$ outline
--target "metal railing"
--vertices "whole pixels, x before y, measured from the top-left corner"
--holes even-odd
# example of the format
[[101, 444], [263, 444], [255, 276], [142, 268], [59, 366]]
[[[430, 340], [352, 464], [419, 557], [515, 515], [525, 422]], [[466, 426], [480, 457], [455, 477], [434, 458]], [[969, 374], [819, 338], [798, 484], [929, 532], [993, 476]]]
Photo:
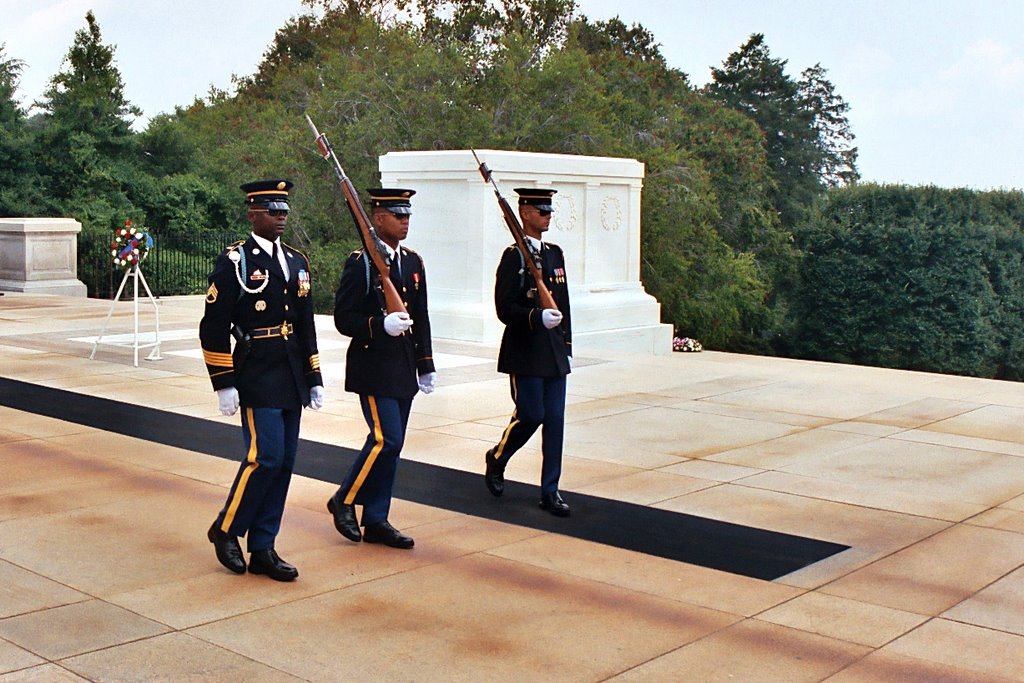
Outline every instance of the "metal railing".
[[[232, 231], [196, 231], [151, 230], [150, 234], [155, 242], [141, 266], [154, 297], [204, 293], [207, 288], [207, 277], [212, 270], [216, 259], [225, 246], [243, 237], [240, 233]], [[78, 276], [87, 285], [88, 297], [109, 299], [113, 297], [123, 276], [123, 270], [113, 267], [109, 236], [87, 235], [83, 233], [79, 235], [78, 252]]]

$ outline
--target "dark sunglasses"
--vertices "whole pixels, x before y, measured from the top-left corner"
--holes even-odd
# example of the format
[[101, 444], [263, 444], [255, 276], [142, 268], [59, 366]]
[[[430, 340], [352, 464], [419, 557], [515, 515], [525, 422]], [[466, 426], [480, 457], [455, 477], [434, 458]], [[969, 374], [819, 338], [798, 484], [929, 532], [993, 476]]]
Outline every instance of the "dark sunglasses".
[[250, 209], [253, 211], [258, 213], [261, 212], [266, 212], [269, 216], [274, 217], [287, 216], [289, 212], [287, 209]]
[[553, 213], [550, 211], [542, 210], [538, 210], [539, 215], [543, 217], [548, 216], [549, 216]]

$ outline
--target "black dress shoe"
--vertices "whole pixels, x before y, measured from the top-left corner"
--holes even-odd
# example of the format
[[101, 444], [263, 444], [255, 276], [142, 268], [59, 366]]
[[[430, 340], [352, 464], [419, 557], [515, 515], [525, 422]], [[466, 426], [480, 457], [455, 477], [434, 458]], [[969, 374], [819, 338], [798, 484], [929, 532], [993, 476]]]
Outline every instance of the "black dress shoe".
[[493, 496], [498, 497], [502, 496], [504, 489], [504, 468], [500, 466], [494, 456], [497, 447], [488, 450], [485, 454], [485, 483], [489, 491]]
[[237, 538], [221, 531], [218, 527], [216, 519], [208, 532], [208, 538], [214, 545], [217, 558], [224, 567], [237, 574], [244, 574], [246, 570], [246, 564]]
[[556, 516], [562, 517], [566, 517], [570, 516], [570, 507], [561, 497], [558, 491], [548, 494], [542, 494], [540, 504], [540, 508], [547, 511]]
[[394, 548], [409, 549], [414, 547], [414, 540], [410, 537], [403, 534], [396, 529], [388, 522], [385, 521], [366, 526], [363, 535], [363, 540], [368, 543], [381, 543]]
[[296, 568], [281, 559], [273, 548], [255, 551], [251, 555], [248, 569], [250, 573], [265, 575], [276, 581], [291, 581], [298, 577], [298, 572]]
[[356, 517], [354, 505], [338, 504], [333, 497], [327, 501], [327, 508], [333, 516], [334, 524], [338, 532], [348, 539], [354, 542], [361, 542], [362, 536]]

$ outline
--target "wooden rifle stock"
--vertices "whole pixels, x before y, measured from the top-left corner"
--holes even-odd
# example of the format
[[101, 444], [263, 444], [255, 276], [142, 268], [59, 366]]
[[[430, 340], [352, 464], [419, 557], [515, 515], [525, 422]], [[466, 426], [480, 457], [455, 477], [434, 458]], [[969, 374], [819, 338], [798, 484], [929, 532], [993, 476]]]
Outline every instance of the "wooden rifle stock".
[[357, 228], [358, 233], [366, 254], [379, 274], [385, 301], [385, 308], [388, 313], [408, 313], [394, 283], [389, 278], [390, 269], [385, 260], [385, 251], [381, 242], [377, 236], [350, 180], [346, 175], [325, 135], [319, 132], [307, 113], [305, 117], [314, 134], [316, 143], [324, 159], [332, 163], [340, 187]]
[[478, 164], [478, 169], [485, 182], [491, 183], [505, 222], [510, 231], [528, 269], [533, 277], [536, 287], [538, 301], [542, 309], [559, 310], [552, 295], [545, 283], [538, 263], [540, 256], [527, 243], [526, 234], [519, 222], [518, 218], [507, 201], [502, 195], [487, 165], [477, 157], [475, 150], [470, 150]]

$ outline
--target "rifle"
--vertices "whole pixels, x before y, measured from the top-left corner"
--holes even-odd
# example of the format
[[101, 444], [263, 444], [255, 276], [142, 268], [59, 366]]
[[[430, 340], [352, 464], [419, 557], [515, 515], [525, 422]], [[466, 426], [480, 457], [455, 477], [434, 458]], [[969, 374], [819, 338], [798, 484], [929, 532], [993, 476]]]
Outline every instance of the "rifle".
[[385, 300], [385, 308], [388, 313], [408, 313], [397, 290], [389, 276], [390, 270], [387, 262], [388, 256], [387, 249], [374, 230], [350, 180], [346, 175], [325, 135], [319, 132], [307, 113], [305, 117], [314, 134], [316, 143], [324, 159], [331, 161], [340, 187], [356, 225], [359, 236], [365, 251], [374, 267], [378, 271]]
[[485, 182], [492, 185], [505, 222], [510, 231], [527, 267], [535, 282], [538, 298], [541, 308], [559, 310], [550, 291], [545, 285], [540, 269], [541, 257], [539, 253], [526, 239], [526, 234], [517, 217], [506, 200], [501, 193], [491, 171], [484, 162], [480, 161], [475, 150], [470, 150], [479, 166], [479, 171]]

